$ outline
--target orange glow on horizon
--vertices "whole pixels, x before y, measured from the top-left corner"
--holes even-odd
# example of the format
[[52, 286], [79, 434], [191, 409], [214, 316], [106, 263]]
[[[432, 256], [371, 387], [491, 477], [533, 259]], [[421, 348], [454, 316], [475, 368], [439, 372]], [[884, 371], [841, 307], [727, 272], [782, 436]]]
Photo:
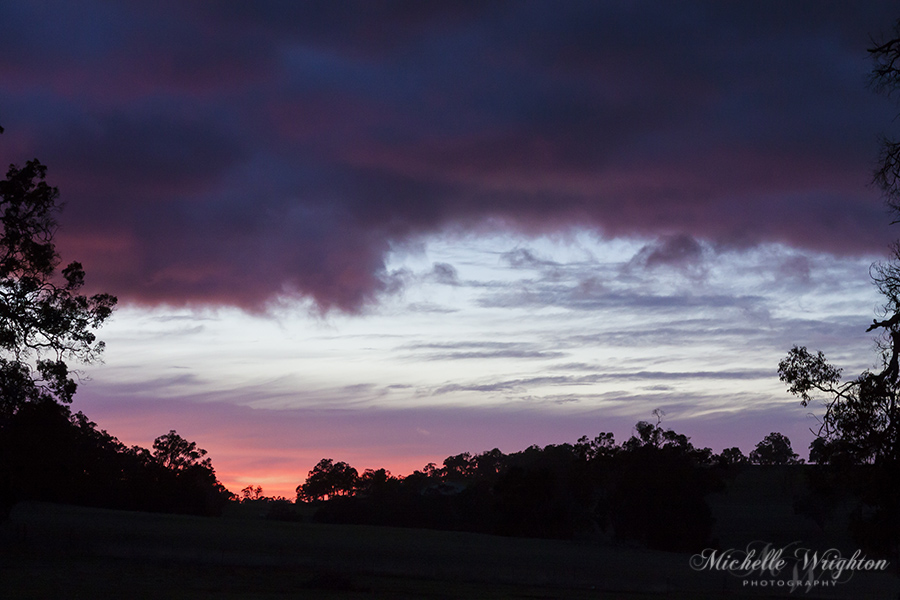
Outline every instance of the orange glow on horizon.
[[[232, 493], [239, 494], [241, 490], [250, 485], [263, 487], [263, 496], [270, 497], [282, 496], [293, 501], [296, 496], [296, 487], [305, 482], [309, 471], [314, 467], [316, 463], [310, 464], [309, 468], [302, 472], [291, 466], [280, 468], [269, 468], [251, 471], [242, 471], [238, 469], [230, 469], [227, 461], [219, 461], [213, 460], [219, 481]], [[367, 459], [364, 467], [361, 460], [358, 464], [346, 458], [340, 458], [338, 452], [331, 456], [326, 453], [320, 458], [332, 458], [336, 461], [342, 460], [358, 470], [361, 475], [366, 469], [376, 469], [385, 468], [395, 477], [404, 477], [416, 470], [420, 470], [431, 461], [440, 466], [446, 457], [436, 458], [432, 456], [410, 457], [392, 457], [380, 462]]]

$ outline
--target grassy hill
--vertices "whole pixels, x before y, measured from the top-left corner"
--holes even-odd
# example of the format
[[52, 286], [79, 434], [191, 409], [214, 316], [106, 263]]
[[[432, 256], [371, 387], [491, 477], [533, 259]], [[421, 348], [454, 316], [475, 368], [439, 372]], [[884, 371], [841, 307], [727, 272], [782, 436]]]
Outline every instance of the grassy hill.
[[[688, 555], [652, 551], [602, 540], [568, 541], [510, 538], [468, 533], [394, 528], [265, 521], [255, 516], [208, 518], [106, 510], [38, 503], [21, 503], [14, 508], [9, 521], [0, 525], [0, 581], [3, 598], [154, 598], [264, 598], [521, 598], [538, 599], [561, 598], [754, 598], [802, 596], [808, 598], [896, 598], [900, 587], [896, 574], [857, 573], [851, 581], [831, 589], [789, 594], [787, 589], [749, 589], [744, 581], [726, 573], [691, 570]], [[802, 540], [816, 544], [829, 542], [813, 521], [793, 515], [790, 505], [802, 482], [793, 471], [750, 469], [731, 482], [727, 492], [711, 498], [722, 547], [742, 546], [756, 538], [779, 543]]]

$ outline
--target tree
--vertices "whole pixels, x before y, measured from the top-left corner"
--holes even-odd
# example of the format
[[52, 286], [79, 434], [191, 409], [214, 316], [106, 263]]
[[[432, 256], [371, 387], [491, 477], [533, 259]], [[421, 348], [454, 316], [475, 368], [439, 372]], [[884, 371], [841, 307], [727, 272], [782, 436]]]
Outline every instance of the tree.
[[793, 452], [789, 438], [781, 433], [776, 432], [772, 432], [756, 445], [755, 449], [750, 454], [750, 463], [761, 465], [776, 465], [799, 464], [798, 455]]
[[375, 470], [367, 468], [357, 481], [357, 492], [364, 495], [375, 496], [385, 493], [392, 486], [397, 484], [399, 480], [391, 475], [391, 472], [383, 468]]
[[574, 446], [575, 450], [579, 457], [585, 460], [603, 459], [610, 458], [616, 454], [620, 449], [615, 443], [614, 434], [609, 432], [601, 432], [592, 441], [586, 436], [580, 437]]
[[57, 273], [61, 261], [52, 241], [58, 225], [56, 221], [58, 190], [45, 182], [46, 167], [36, 160], [30, 160], [22, 168], [10, 164], [5, 180], [0, 180], [0, 308], [0, 416], [8, 416], [16, 412], [25, 402], [54, 401], [64, 404], [70, 403], [77, 387], [66, 361], [74, 360], [87, 364], [98, 359], [104, 348], [103, 342], [97, 340], [95, 332], [111, 315], [117, 299], [110, 294], [98, 294], [88, 297], [78, 293], [84, 284], [85, 273], [80, 263], [72, 262]]
[[[887, 38], [874, 43], [868, 50], [875, 63], [871, 75], [871, 86], [875, 91], [891, 97], [900, 89], [900, 20], [898, 20], [891, 35]], [[878, 167], [875, 172], [875, 180], [885, 193], [888, 205], [895, 213], [900, 213], [900, 143], [885, 136], [881, 139], [881, 150]]]
[[[853, 524], [857, 537], [879, 551], [900, 554], [900, 448], [900, 407], [897, 400], [900, 387], [900, 242], [890, 245], [890, 259], [871, 265], [870, 275], [884, 302], [878, 316], [866, 330], [877, 332], [878, 366], [848, 381], [842, 381], [840, 369], [828, 363], [821, 351], [814, 354], [801, 346], [794, 346], [779, 366], [779, 376], [805, 406], [817, 396], [823, 396], [825, 408], [817, 435], [810, 448], [810, 460], [828, 468], [819, 475], [851, 491], [869, 508], [861, 511]], [[893, 97], [900, 88], [900, 19], [889, 37], [877, 42], [868, 50], [875, 63], [871, 75], [871, 85], [875, 91]], [[895, 225], [900, 221], [900, 143], [885, 136], [881, 139], [881, 153], [873, 178], [881, 188]]]
[[153, 457], [160, 466], [175, 471], [185, 471], [194, 467], [200, 467], [212, 470], [211, 459], [205, 458], [207, 451], [198, 447], [195, 442], [190, 442], [182, 437], [173, 429], [168, 433], [155, 439], [153, 443]]
[[163, 511], [193, 514], [219, 514], [223, 506], [234, 497], [218, 480], [210, 458], [206, 457], [207, 452], [196, 444], [183, 438], [173, 429], [154, 440], [152, 453], [135, 449], [147, 462], [147, 470], [154, 475], [154, 485], [161, 495], [161, 505]]
[[263, 491], [262, 487], [258, 485], [255, 488], [252, 484], [241, 490], [240, 495], [241, 501], [244, 502], [254, 501], [263, 498]]
[[[795, 345], [779, 365], [780, 379], [789, 385], [788, 391], [800, 397], [802, 406], [806, 406], [819, 395], [824, 395], [824, 412], [818, 430], [814, 432], [821, 441], [816, 445], [816, 462], [829, 462], [832, 456], [845, 457], [858, 464], [897, 460], [897, 433], [898, 419], [896, 399], [897, 395], [896, 354], [900, 347], [892, 341], [890, 349], [882, 344], [883, 370], [877, 373], [865, 371], [854, 380], [842, 382], [840, 369], [828, 363], [821, 351], [813, 355], [804, 347]], [[896, 331], [891, 333], [892, 338], [896, 336]]]
[[[801, 398], [804, 407], [818, 394], [824, 395], [825, 409], [817, 435], [822, 441], [815, 447], [817, 462], [828, 462], [834, 457], [859, 463], [898, 463], [900, 459], [900, 407], [897, 400], [900, 387], [900, 242], [891, 245], [891, 256], [889, 260], [873, 264], [870, 271], [873, 282], [884, 299], [880, 314], [866, 330], [878, 332], [877, 344], [880, 355], [880, 365], [875, 372], [866, 370], [853, 380], [841, 382], [841, 369], [828, 363], [821, 351], [814, 354], [801, 346], [794, 346], [786, 358], [779, 363], [779, 376], [788, 386], [789, 391]], [[887, 40], [878, 41], [868, 50], [875, 63], [872, 73], [871, 85], [876, 91], [892, 97], [900, 88], [900, 20]], [[900, 142], [882, 137], [880, 161], [873, 178], [883, 191], [888, 207], [896, 217], [900, 216]]]
[[[683, 454], [699, 465], [708, 466], [713, 463], [713, 454], [711, 449], [707, 448], [696, 449], [690, 442], [690, 438], [683, 434], [679, 434], [670, 429], [663, 429], [661, 423], [665, 414], [661, 409], [655, 409], [652, 413], [657, 419], [656, 425], [646, 421], [639, 421], [635, 426], [636, 434], [624, 442], [621, 450], [630, 451], [637, 451], [643, 448], [651, 449], [663, 449], [669, 452]], [[609, 443], [612, 444], [612, 438], [610, 433]]]
[[748, 459], [739, 447], [725, 448], [718, 456], [716, 460], [721, 466], [740, 465], [748, 463]]
[[[862, 401], [869, 400], [865, 413], [879, 430], [874, 442], [883, 457], [895, 463], [900, 461], [900, 417], [898, 413], [897, 394], [900, 371], [898, 367], [898, 355], [900, 351], [900, 243], [895, 242], [892, 246], [892, 260], [874, 265], [872, 269], [874, 282], [886, 301], [882, 311], [883, 320], [874, 319], [867, 331], [880, 330], [881, 334], [879, 344], [882, 355], [882, 371], [875, 375], [871, 375], [861, 382]], [[891, 35], [868, 50], [875, 62], [872, 74], [872, 86], [877, 91], [891, 97], [900, 89], [900, 20], [897, 20]], [[895, 215], [894, 224], [900, 214], [900, 143], [885, 136], [881, 142], [881, 152], [874, 178], [884, 193], [888, 206]]]
[[309, 472], [306, 482], [296, 488], [298, 501], [308, 501], [328, 499], [335, 496], [352, 495], [358, 486], [359, 476], [358, 471], [345, 462], [334, 463], [333, 459], [324, 458]]
[[708, 448], [696, 449], [687, 436], [661, 427], [663, 411], [655, 410], [656, 424], [641, 420], [635, 426], [635, 433], [614, 456], [614, 475], [608, 499], [608, 518], [616, 538], [634, 540], [655, 549], [681, 551], [701, 548], [708, 544], [713, 522], [712, 512], [704, 497], [721, 488], [720, 476], [711, 469], [712, 451]]
[[454, 456], [450, 456], [444, 459], [442, 472], [444, 480], [464, 480], [474, 474], [476, 470], [476, 464], [472, 456], [468, 451]]
[[[0, 180], [0, 519], [14, 502], [25, 494], [42, 495], [43, 484], [51, 479], [50, 470], [41, 468], [21, 443], [25, 438], [42, 442], [42, 456], [55, 456], [65, 459], [52, 461], [54, 473], [68, 463], [76, 473], [88, 474], [96, 461], [84, 465], [70, 464], [80, 453], [80, 448], [70, 447], [67, 452], [53, 453], [50, 449], [78, 442], [72, 426], [84, 430], [78, 416], [72, 416], [67, 406], [71, 402], [77, 385], [66, 361], [89, 363], [100, 358], [104, 343], [97, 340], [94, 331], [111, 316], [117, 298], [108, 294], [99, 294], [89, 297], [80, 294], [85, 275], [81, 263], [73, 262], [58, 271], [61, 261], [52, 240], [57, 229], [58, 190], [45, 182], [46, 167], [35, 159], [21, 167], [10, 165], [5, 179]], [[17, 419], [26, 407], [34, 410]]]

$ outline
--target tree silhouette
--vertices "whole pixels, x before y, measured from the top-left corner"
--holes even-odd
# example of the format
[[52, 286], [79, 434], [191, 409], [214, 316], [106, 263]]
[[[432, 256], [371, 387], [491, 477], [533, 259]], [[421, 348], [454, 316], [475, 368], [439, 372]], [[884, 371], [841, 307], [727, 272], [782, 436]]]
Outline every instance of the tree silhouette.
[[363, 494], [376, 496], [384, 493], [390, 486], [399, 481], [391, 475], [390, 471], [381, 468], [376, 470], [370, 469], [366, 469], [357, 481], [357, 491]]
[[718, 464], [725, 466], [746, 464], [748, 461], [748, 457], [743, 453], [739, 447], [725, 448], [718, 456], [717, 459]]
[[29, 499], [155, 511], [216, 515], [231, 495], [218, 481], [207, 453], [173, 431], [156, 439], [152, 451], [135, 446], [129, 449], [80, 413], [72, 414], [69, 407], [77, 386], [67, 362], [89, 363], [100, 358], [105, 346], [94, 333], [111, 315], [117, 300], [110, 294], [81, 295], [85, 274], [81, 265], [75, 261], [60, 269], [61, 261], [53, 241], [57, 228], [58, 190], [46, 183], [46, 167], [34, 159], [21, 166], [11, 165], [0, 185], [0, 396], [0, 519], [19, 500]]
[[[788, 386], [789, 391], [801, 398], [804, 407], [819, 393], [825, 397], [825, 411], [817, 435], [824, 440], [816, 446], [816, 457], [826, 463], [832, 455], [862, 463], [897, 463], [900, 459], [900, 406], [897, 401], [900, 388], [900, 242], [891, 245], [892, 256], [889, 260], [873, 264], [870, 271], [874, 283], [884, 300], [880, 319], [874, 319], [867, 330], [879, 333], [877, 343], [880, 353], [880, 369], [874, 372], [866, 370], [853, 380], [842, 382], [840, 369], [828, 363], [821, 351], [814, 354], [801, 346], [794, 346], [779, 364], [779, 376]], [[898, 21], [890, 37], [868, 49], [875, 62], [872, 74], [872, 87], [877, 91], [892, 96], [900, 89], [900, 21]], [[888, 206], [895, 216], [900, 216], [900, 143], [885, 137], [882, 141], [881, 154], [874, 178], [883, 190]]]
[[357, 470], [345, 462], [334, 463], [333, 459], [327, 458], [321, 460], [309, 473], [306, 482], [296, 488], [298, 501], [305, 501], [322, 500], [336, 496], [353, 495], [358, 485], [359, 476]]
[[[297, 487], [298, 501], [318, 501], [313, 520], [325, 523], [362, 524], [472, 531], [510, 536], [561, 538], [605, 536], [640, 543], [651, 548], [680, 551], [707, 548], [714, 520], [705, 496], [723, 489], [721, 468], [714, 467], [711, 450], [694, 448], [687, 436], [660, 427], [662, 412], [656, 412], [657, 423], [639, 422], [634, 435], [624, 446], [617, 446], [611, 433], [601, 433], [592, 440], [584, 435], [575, 444], [535, 445], [508, 455], [496, 449], [479, 454], [463, 453], [447, 457], [439, 469], [433, 462], [403, 478], [393, 478], [386, 470], [368, 470], [359, 478], [349, 465], [324, 458], [311, 470], [305, 483]], [[356, 479], [354, 493], [350, 493], [350, 480]]]
[[774, 465], [799, 464], [798, 455], [793, 452], [790, 441], [785, 435], [777, 432], [772, 432], [756, 445], [755, 449], [750, 454], [750, 463], [761, 465]]
[[[107, 294], [81, 295], [85, 274], [81, 264], [73, 262], [59, 270], [61, 262], [53, 241], [57, 228], [58, 190], [46, 183], [46, 167], [34, 159], [21, 167], [10, 165], [0, 185], [0, 518], [19, 498], [59, 496], [51, 487], [54, 475], [61, 477], [57, 484], [70, 486], [69, 496], [84, 496], [86, 481], [101, 479], [95, 470], [97, 453], [103, 456], [119, 451], [118, 441], [104, 433], [95, 435], [82, 414], [72, 416], [68, 409], [77, 387], [67, 362], [89, 363], [100, 358], [104, 345], [93, 332], [111, 316], [117, 298]], [[38, 441], [39, 447], [31, 448], [30, 440]], [[84, 458], [87, 464], [76, 464]]]
[[183, 471], [193, 467], [211, 468], [211, 460], [203, 457], [207, 454], [206, 450], [197, 447], [196, 442], [190, 442], [182, 437], [174, 430], [170, 430], [168, 433], [155, 439], [153, 443], [153, 457], [160, 466], [175, 471]]
[[[876, 287], [884, 300], [880, 314], [866, 330], [876, 332], [880, 364], [874, 371], [866, 370], [854, 379], [842, 382], [840, 369], [828, 363], [821, 351], [814, 354], [801, 346], [794, 346], [779, 365], [779, 376], [788, 386], [788, 390], [801, 398], [804, 407], [819, 395], [824, 398], [825, 411], [815, 440], [810, 449], [810, 460], [829, 468], [818, 472], [819, 477], [853, 492], [868, 508], [860, 510], [853, 525], [857, 538], [879, 551], [900, 555], [900, 441], [900, 406], [897, 401], [900, 390], [900, 243], [893, 242], [890, 259], [872, 265], [870, 273]], [[868, 49], [875, 63], [871, 75], [871, 85], [875, 91], [893, 98], [900, 89], [900, 19], [891, 34]], [[881, 141], [881, 153], [873, 178], [883, 191], [888, 208], [894, 216], [892, 225], [900, 221], [900, 143], [885, 136]]]
[[147, 471], [152, 474], [154, 484], [160, 493], [161, 509], [167, 512], [173, 512], [197, 514], [217, 514], [226, 501], [234, 497], [218, 481], [210, 458], [206, 457], [207, 452], [196, 444], [183, 438], [174, 429], [154, 440], [152, 453], [136, 448], [136, 452], [145, 463]]
[[443, 462], [442, 477], [446, 480], [463, 480], [473, 475], [476, 469], [476, 464], [472, 456], [468, 451], [454, 456], [447, 457]]
[[[890, 36], [877, 42], [868, 50], [875, 63], [871, 75], [871, 85], [875, 91], [891, 97], [900, 89], [900, 20], [898, 20]], [[894, 211], [900, 213], [900, 142], [882, 136], [879, 164], [875, 172], [875, 180], [885, 192], [889, 207]]]
[[249, 485], [241, 490], [240, 495], [241, 501], [244, 502], [254, 501], [263, 498], [263, 491], [262, 487], [258, 485], [255, 488], [253, 485]]
[[101, 430], [82, 413], [71, 414], [68, 406], [52, 402], [28, 402], [7, 420], [0, 431], [0, 508], [5, 512], [18, 500], [36, 500], [113, 508], [160, 512], [175, 512], [207, 515], [220, 513], [230, 495], [216, 479], [214, 470], [208, 460], [187, 464], [182, 461], [180, 468], [169, 467], [173, 462], [161, 460], [147, 449], [135, 446], [129, 448], [105, 431]]
[[720, 488], [720, 480], [710, 467], [712, 463], [712, 452], [709, 448], [696, 449], [687, 436], [661, 426], [663, 412], [655, 409], [656, 424], [641, 420], [635, 426], [635, 434], [623, 444], [621, 451], [614, 455], [614, 474], [608, 501], [608, 519], [617, 538], [635, 540], [651, 548], [680, 551], [701, 548], [707, 543], [712, 529], [713, 517], [704, 496]]
[[108, 294], [99, 294], [89, 297], [78, 294], [84, 283], [85, 273], [80, 263], [74, 261], [56, 273], [61, 261], [52, 241], [57, 228], [58, 190], [45, 182], [46, 167], [37, 160], [30, 160], [22, 168], [10, 164], [5, 180], [0, 180], [0, 308], [0, 415], [12, 415], [26, 402], [53, 400], [65, 404], [70, 403], [77, 387], [66, 361], [74, 360], [85, 363], [98, 359], [104, 348], [103, 342], [97, 340], [94, 331], [111, 316], [117, 298]]
[[574, 446], [576, 453], [584, 460], [592, 460], [600, 458], [612, 458], [620, 449], [615, 443], [614, 434], [607, 432], [601, 432], [591, 441], [586, 435], [579, 438]]

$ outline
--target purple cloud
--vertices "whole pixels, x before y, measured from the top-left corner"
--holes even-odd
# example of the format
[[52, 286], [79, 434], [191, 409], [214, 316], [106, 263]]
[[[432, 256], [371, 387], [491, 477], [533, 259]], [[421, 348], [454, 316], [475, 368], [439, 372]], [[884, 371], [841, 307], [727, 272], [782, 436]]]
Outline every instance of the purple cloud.
[[670, 266], [680, 268], [696, 267], [703, 259], [703, 246], [690, 236], [680, 235], [667, 237], [654, 244], [645, 245], [632, 260], [632, 264], [639, 265], [649, 268], [660, 266]]
[[397, 287], [402, 278], [387, 271], [385, 259], [393, 245], [451, 228], [504, 227], [529, 235], [588, 226], [607, 236], [645, 236], [664, 240], [647, 255], [647, 265], [694, 260], [690, 243], [742, 249], [771, 241], [845, 256], [882, 252], [892, 236], [877, 190], [868, 186], [880, 132], [892, 126], [893, 106], [866, 89], [868, 37], [890, 28], [896, 16], [890, 6], [765, 3], [640, 5], [481, 3], [311, 3], [123, 4], [51, 2], [0, 7], [0, 19], [10, 33], [0, 40], [0, 118], [8, 133], [0, 140], [0, 159], [19, 163], [38, 155], [67, 203], [61, 240], [65, 258], [84, 261], [92, 285], [138, 303], [235, 305], [257, 311], [283, 298], [310, 297], [320, 308], [356, 311]]

